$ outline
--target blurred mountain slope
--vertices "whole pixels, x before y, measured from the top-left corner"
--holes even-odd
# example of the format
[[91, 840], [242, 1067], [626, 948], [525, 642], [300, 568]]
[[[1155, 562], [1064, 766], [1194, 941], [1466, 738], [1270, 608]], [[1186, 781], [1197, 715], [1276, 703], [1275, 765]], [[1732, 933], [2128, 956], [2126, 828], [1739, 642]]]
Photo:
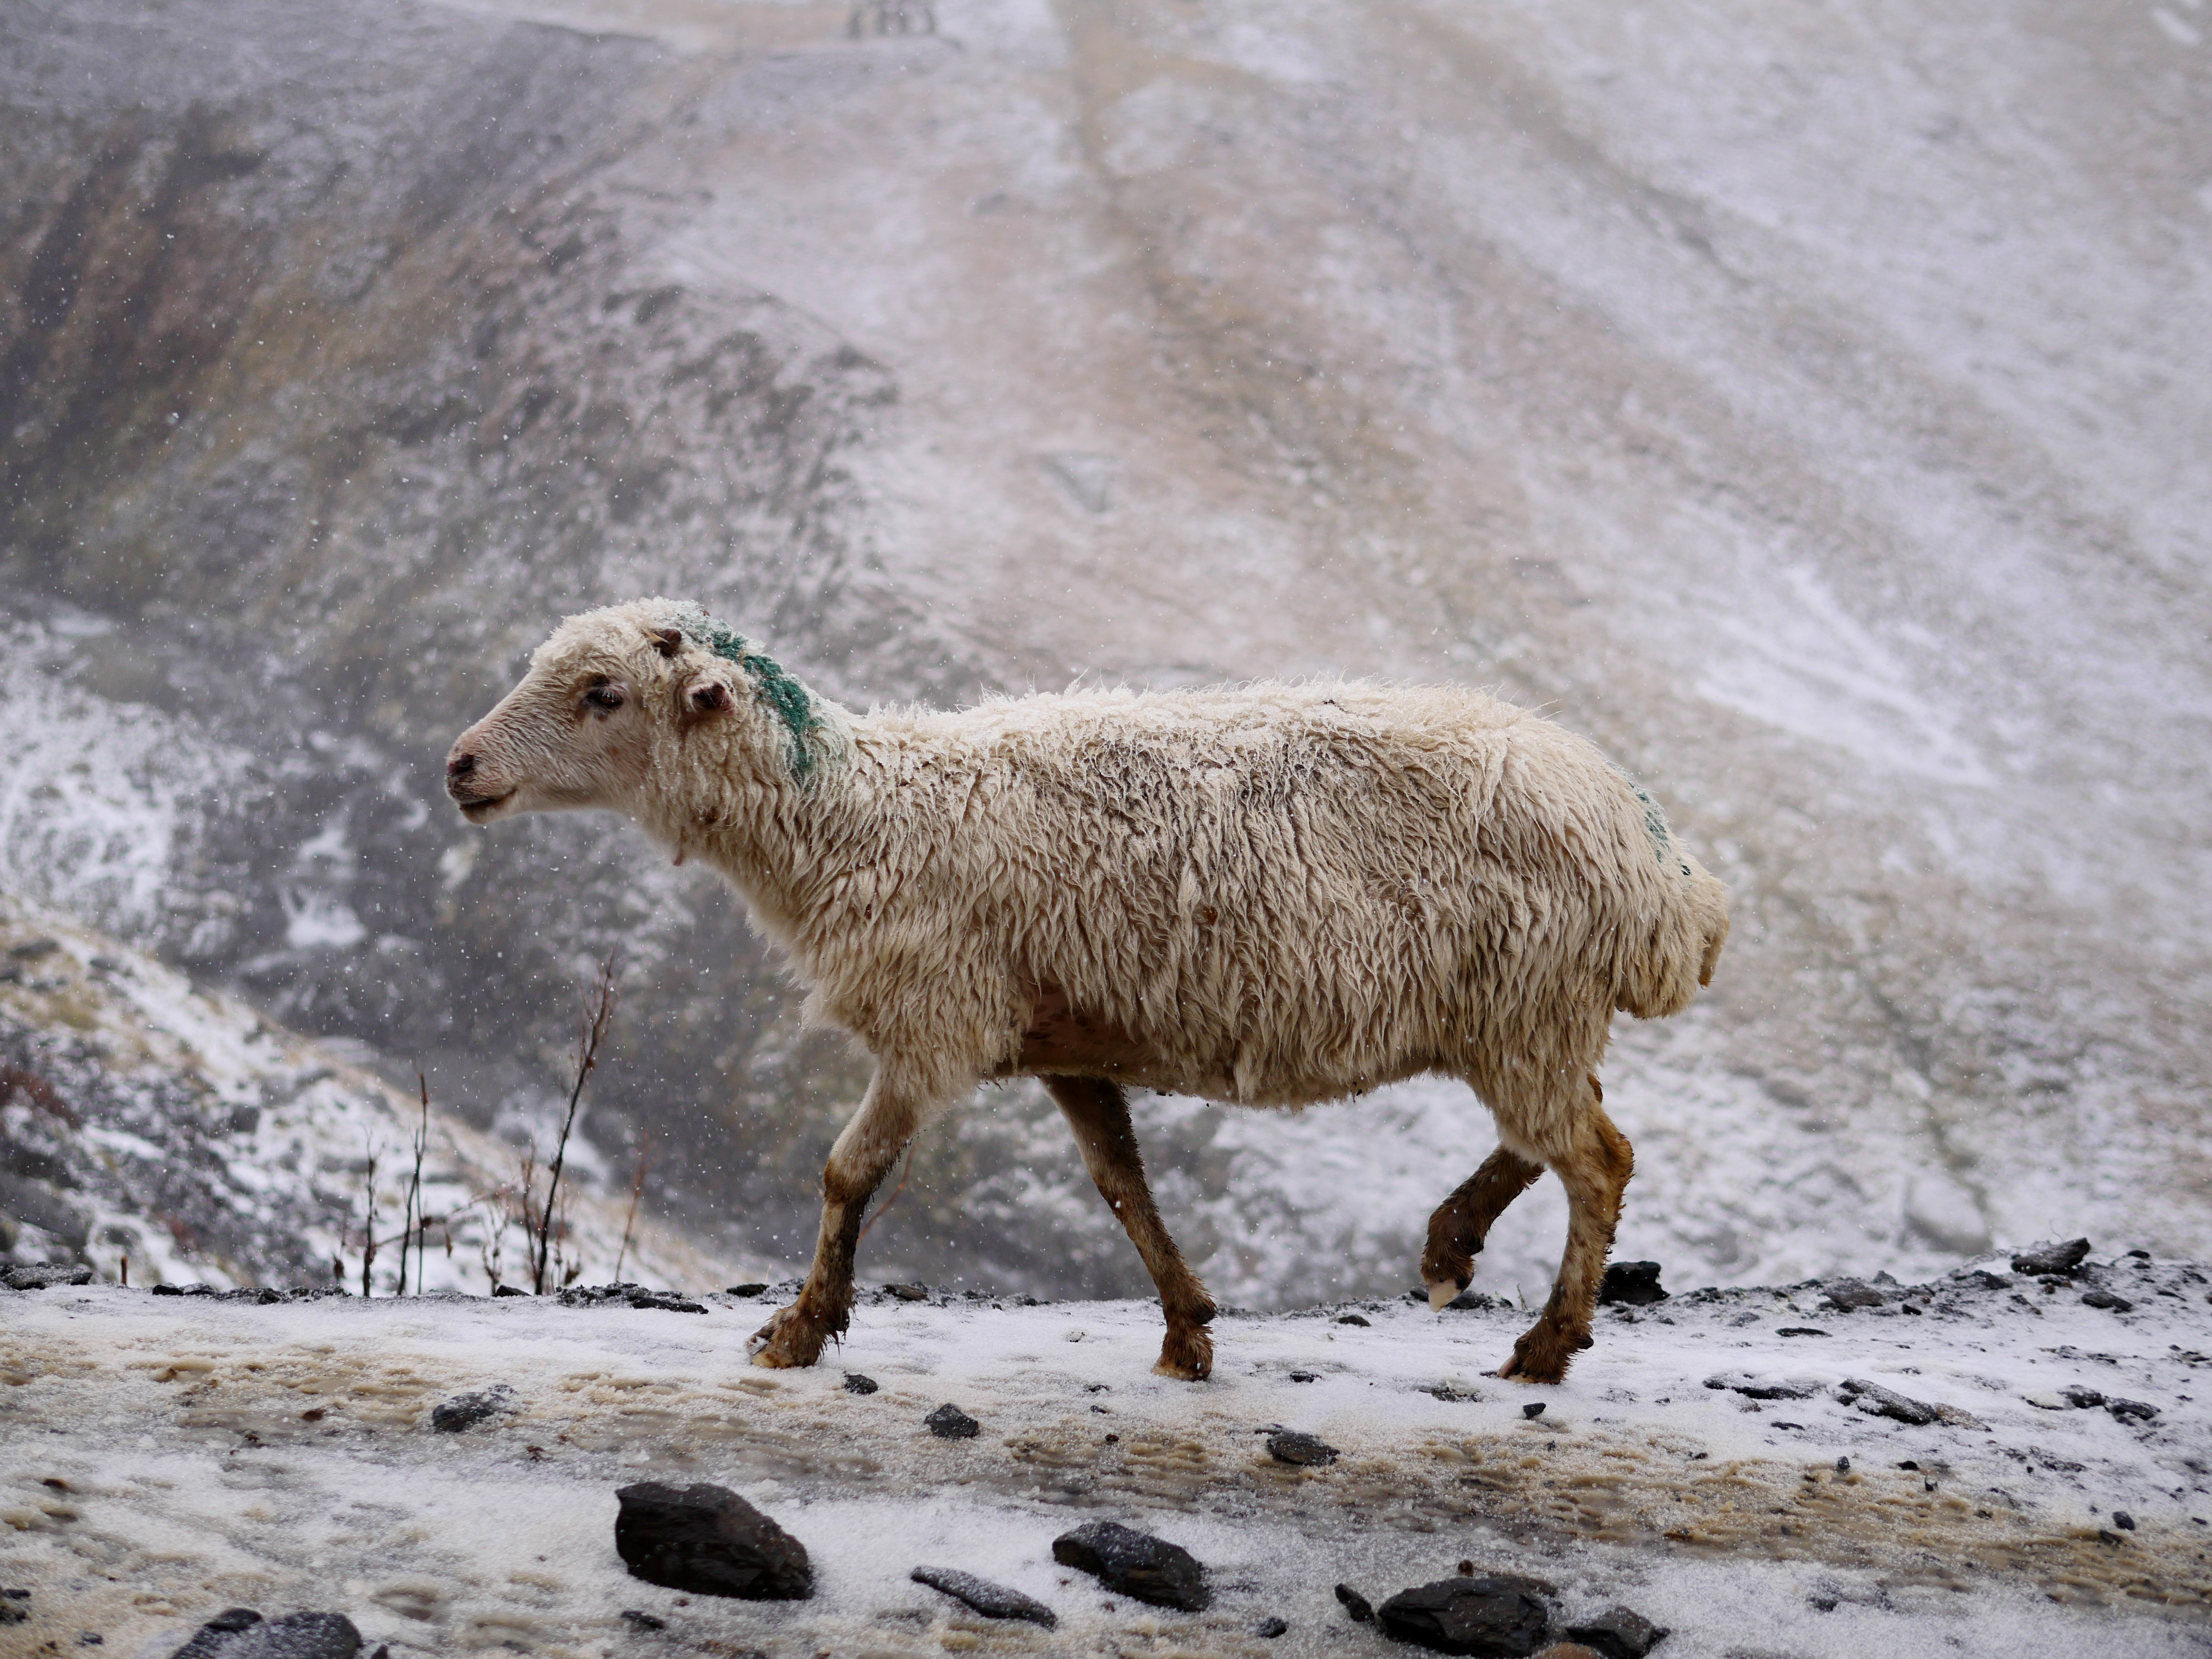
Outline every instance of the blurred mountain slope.
[[[1737, 933], [1711, 998], [1668, 1029], [1627, 1030], [1607, 1085], [1642, 1154], [1623, 1247], [1734, 1279], [1945, 1258], [1987, 1241], [2087, 1227], [2189, 1253], [2212, 1236], [2199, 1101], [2209, 1074], [2207, 440], [2212, 438], [2212, 53], [2157, 23], [2022, 3], [1942, 19], [1865, 4], [1724, 15], [1691, 7], [962, 3], [919, 9], [575, 0], [509, 6], [69, 3], [0, 18], [0, 556], [13, 722], [49, 734], [9, 763], [4, 877], [240, 986], [289, 1020], [431, 1061], [441, 1096], [519, 1122], [544, 1109], [572, 983], [611, 944], [628, 951], [629, 1027], [606, 1119], [696, 1147], [661, 1200], [757, 1249], [803, 1249], [812, 1170], [863, 1069], [833, 1042], [793, 1030], [787, 996], [724, 896], [608, 823], [538, 820], [476, 837], [438, 799], [436, 759], [561, 612], [647, 591], [691, 594], [763, 637], [830, 694], [861, 702], [1101, 678], [1168, 683], [1331, 671], [1497, 684], [1597, 738], [1652, 787], [1737, 897]], [[1291, 1123], [1162, 1102], [1147, 1109], [1171, 1201], [1228, 1294], [1253, 1301], [1398, 1283], [1425, 1212], [1489, 1144], [1464, 1091], [1425, 1085]], [[870, 1243], [891, 1259], [1046, 1289], [1134, 1289], [1133, 1267], [1033, 1096], [1011, 1093], [920, 1156], [916, 1191]], [[1539, 1207], [1503, 1231], [1491, 1272], [1535, 1287], [1558, 1244]]]

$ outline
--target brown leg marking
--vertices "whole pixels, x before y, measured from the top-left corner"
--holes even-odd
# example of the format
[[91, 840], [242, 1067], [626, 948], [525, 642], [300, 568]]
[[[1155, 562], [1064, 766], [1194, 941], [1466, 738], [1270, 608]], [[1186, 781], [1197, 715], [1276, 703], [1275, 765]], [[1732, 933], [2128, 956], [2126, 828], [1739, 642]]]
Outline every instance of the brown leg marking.
[[1570, 1204], [1568, 1239], [1559, 1278], [1538, 1322], [1516, 1342], [1513, 1355], [1498, 1374], [1532, 1383], [1556, 1383], [1563, 1379], [1575, 1353], [1591, 1345], [1590, 1329], [1597, 1296], [1620, 1212], [1622, 1196], [1633, 1169], [1632, 1146], [1596, 1104], [1595, 1079], [1589, 1103], [1572, 1125], [1569, 1151], [1551, 1161], [1566, 1189]]
[[861, 1105], [834, 1146], [823, 1173], [823, 1206], [817, 1250], [807, 1278], [795, 1303], [777, 1311], [750, 1339], [754, 1364], [772, 1368], [805, 1367], [816, 1363], [826, 1341], [848, 1329], [853, 1295], [854, 1255], [866, 1206], [921, 1124], [921, 1112], [915, 1098], [888, 1085], [880, 1068]]
[[1045, 1076], [1042, 1080], [1071, 1124], [1088, 1169], [1103, 1197], [1121, 1221], [1159, 1291], [1168, 1328], [1157, 1372], [1189, 1381], [1205, 1380], [1210, 1373], [1213, 1352], [1207, 1327], [1217, 1310], [1200, 1281], [1184, 1261], [1159, 1216], [1151, 1194], [1121, 1088], [1110, 1081], [1063, 1076]]
[[1488, 1231], [1505, 1208], [1540, 1176], [1544, 1168], [1500, 1146], [1431, 1217], [1421, 1270], [1432, 1307], [1440, 1307], [1468, 1287], [1473, 1274], [1473, 1256], [1481, 1252]]

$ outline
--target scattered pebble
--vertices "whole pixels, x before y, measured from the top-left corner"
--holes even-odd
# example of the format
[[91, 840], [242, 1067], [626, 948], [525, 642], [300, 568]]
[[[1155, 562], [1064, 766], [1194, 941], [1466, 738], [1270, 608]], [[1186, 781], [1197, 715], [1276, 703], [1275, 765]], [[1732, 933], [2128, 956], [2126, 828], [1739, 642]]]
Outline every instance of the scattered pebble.
[[1270, 1616], [1261, 1620], [1254, 1627], [1253, 1633], [1258, 1638], [1272, 1640], [1286, 1634], [1290, 1627], [1287, 1622], [1279, 1617]]
[[879, 1386], [874, 1380], [864, 1375], [856, 1373], [846, 1373], [844, 1376], [842, 1385], [846, 1392], [857, 1395], [868, 1395], [878, 1391]]
[[1525, 1419], [1533, 1420], [1543, 1415], [1547, 1409], [1547, 1402], [1536, 1401], [1524, 1404], [1522, 1407], [1522, 1412]]
[[941, 1438], [961, 1439], [975, 1437], [981, 1431], [979, 1422], [956, 1406], [947, 1402], [927, 1415], [924, 1421], [933, 1435]]
[[2136, 1531], [2136, 1523], [2132, 1516], [2126, 1512], [2115, 1510], [2112, 1517], [2115, 1527], [2124, 1531]]
[[0, 1282], [15, 1290], [29, 1291], [85, 1285], [92, 1282], [93, 1273], [89, 1266], [52, 1265], [11, 1267], [0, 1274]]
[[1292, 1370], [1287, 1375], [1291, 1382], [1303, 1383], [1318, 1381], [1318, 1374], [1304, 1370]]
[[348, 1617], [337, 1613], [299, 1612], [265, 1620], [255, 1609], [235, 1607], [205, 1622], [171, 1659], [355, 1659], [362, 1643], [361, 1634]]
[[1367, 1599], [1345, 1583], [1340, 1583], [1334, 1586], [1334, 1594], [1354, 1622], [1364, 1623], [1371, 1622], [1374, 1618], [1373, 1607]]
[[1788, 1338], [1811, 1337], [1827, 1337], [1832, 1334], [1823, 1328], [1806, 1327], [1786, 1327], [1778, 1328], [1777, 1333], [1778, 1336]]
[[1055, 1538], [1052, 1550], [1055, 1561], [1096, 1576], [1107, 1589], [1148, 1603], [1193, 1613], [1204, 1609], [1212, 1601], [1202, 1564], [1181, 1547], [1111, 1522], [1091, 1522]]
[[1364, 1328], [1370, 1328], [1370, 1321], [1358, 1313], [1347, 1313], [1337, 1316], [1334, 1322], [1339, 1324]]
[[2133, 1310], [2134, 1303], [2101, 1288], [2086, 1291], [2081, 1299], [2083, 1305], [2106, 1310], [2118, 1313], [2125, 1313]]
[[665, 1620], [639, 1610], [624, 1609], [619, 1615], [635, 1630], [641, 1632], [659, 1631], [665, 1628]]
[[915, 1582], [923, 1583], [957, 1600], [983, 1617], [994, 1620], [1020, 1620], [1050, 1630], [1057, 1627], [1057, 1616], [1050, 1607], [1021, 1593], [967, 1573], [950, 1569], [916, 1565], [908, 1576]]
[[1938, 1420], [1939, 1408], [1860, 1379], [1847, 1379], [1838, 1386], [1838, 1391], [1856, 1410], [1913, 1425], [1923, 1425]]
[[910, 1302], [923, 1302], [928, 1299], [930, 1292], [926, 1285], [919, 1284], [887, 1284], [881, 1288], [900, 1300]]
[[485, 1390], [459, 1395], [433, 1407], [429, 1424], [434, 1431], [455, 1434], [493, 1418], [518, 1412], [520, 1407], [514, 1390], [503, 1383]]
[[1275, 1461], [1288, 1464], [1310, 1467], [1325, 1466], [1336, 1461], [1340, 1454], [1337, 1449], [1314, 1436], [1293, 1431], [1279, 1431], [1270, 1435], [1266, 1443], [1269, 1454]]
[[1668, 1632], [1626, 1607], [1616, 1605], [1595, 1618], [1568, 1627], [1566, 1633], [1569, 1638], [1607, 1659], [1643, 1659]]
[[1823, 1299], [1843, 1311], [1883, 1306], [1890, 1298], [1886, 1292], [1855, 1279], [1845, 1279], [1835, 1281], [1823, 1291]]
[[812, 1595], [813, 1574], [805, 1547], [768, 1516], [729, 1489], [703, 1482], [681, 1487], [647, 1481], [621, 1488], [617, 1494], [620, 1507], [615, 1527], [615, 1547], [633, 1577], [678, 1590], [747, 1600], [801, 1600]]
[[2106, 1409], [2116, 1419], [2124, 1420], [2132, 1419], [2148, 1423], [2156, 1419], [2160, 1409], [2145, 1402], [2108, 1396], [2103, 1402]]
[[726, 1293], [734, 1296], [750, 1297], [758, 1297], [769, 1289], [767, 1283], [748, 1283], [728, 1286]]
[[2087, 1257], [2091, 1249], [2090, 1241], [2085, 1237], [2061, 1243], [2045, 1244], [2012, 1256], [2011, 1266], [2015, 1273], [2033, 1276], [2071, 1274]]

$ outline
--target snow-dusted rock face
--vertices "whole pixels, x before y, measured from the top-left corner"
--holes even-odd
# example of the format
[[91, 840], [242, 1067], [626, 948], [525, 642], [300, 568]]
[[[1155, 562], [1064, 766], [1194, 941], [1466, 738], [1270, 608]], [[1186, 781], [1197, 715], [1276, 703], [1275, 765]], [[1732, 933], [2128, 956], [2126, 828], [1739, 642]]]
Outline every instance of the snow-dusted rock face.
[[[945, 0], [936, 35], [848, 35], [846, 7], [495, 0], [465, 6], [28, 1], [1, 15], [0, 452], [0, 879], [241, 990], [295, 1026], [365, 1042], [484, 1124], [543, 1112], [584, 965], [623, 942], [629, 1019], [602, 1079], [610, 1147], [651, 1127], [660, 1199], [738, 1247], [796, 1254], [812, 1173], [860, 1079], [848, 1055], [797, 1034], [775, 972], [721, 896], [684, 870], [634, 881], [635, 848], [585, 822], [479, 842], [437, 810], [437, 753], [558, 615], [641, 591], [691, 592], [845, 702], [1114, 678], [1170, 684], [1321, 669], [1501, 685], [1663, 783], [1668, 814], [1737, 897], [1737, 933], [1711, 1004], [1636, 1048], [1607, 1103], [1640, 1152], [1624, 1249], [1717, 1280], [1946, 1265], [1983, 1244], [2075, 1231], [2201, 1253], [2212, 1245], [2199, 1114], [2212, 906], [2203, 862], [2212, 217], [2203, 202], [2212, 49], [2172, 7], [2112, 20], [1779, 8], [1723, 21], [1690, 6], [1304, 8], [1246, 0], [1048, 8]], [[1412, 1085], [1362, 1115], [1256, 1124], [1193, 1101], [1145, 1108], [1164, 1203], [1229, 1296], [1293, 1300], [1405, 1282], [1423, 1216], [1487, 1136], [1458, 1090]], [[973, 1261], [999, 1283], [1138, 1288], [1040, 1101], [1016, 1094], [938, 1145], [869, 1247], [926, 1272]], [[1542, 1284], [1560, 1223], [1539, 1207], [1500, 1229], [1479, 1285]]]

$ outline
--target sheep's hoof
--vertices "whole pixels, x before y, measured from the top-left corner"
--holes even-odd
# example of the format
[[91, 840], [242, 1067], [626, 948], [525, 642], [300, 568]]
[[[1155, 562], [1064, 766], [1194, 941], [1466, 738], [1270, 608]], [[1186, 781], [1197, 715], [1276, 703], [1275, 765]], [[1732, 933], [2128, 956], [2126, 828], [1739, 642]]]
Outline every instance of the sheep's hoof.
[[811, 1366], [818, 1360], [824, 1340], [823, 1334], [802, 1322], [791, 1307], [780, 1310], [748, 1340], [753, 1364], [769, 1369], [802, 1368]]
[[1587, 1338], [1579, 1343], [1566, 1340], [1560, 1334], [1540, 1325], [1516, 1341], [1513, 1354], [1497, 1373], [1499, 1377], [1533, 1385], [1553, 1385], [1564, 1381], [1575, 1348], [1589, 1345]]
[[1201, 1329], [1185, 1333], [1170, 1332], [1164, 1344], [1161, 1358], [1153, 1368], [1155, 1374], [1188, 1382], [1201, 1382], [1209, 1378], [1212, 1362], [1212, 1348], [1209, 1334]]
[[1447, 1279], [1428, 1282], [1426, 1286], [1430, 1306], [1432, 1310], [1441, 1310], [1467, 1289], [1467, 1281]]

